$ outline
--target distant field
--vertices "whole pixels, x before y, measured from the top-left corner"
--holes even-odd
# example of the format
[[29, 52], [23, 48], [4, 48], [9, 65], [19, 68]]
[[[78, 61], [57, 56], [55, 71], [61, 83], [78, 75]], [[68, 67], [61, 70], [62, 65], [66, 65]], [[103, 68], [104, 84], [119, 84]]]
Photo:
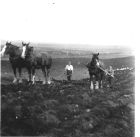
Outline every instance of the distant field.
[[[73, 80], [77, 80], [85, 78], [88, 78], [89, 76], [87, 68], [83, 65], [86, 64], [92, 59], [88, 58], [54, 58], [53, 61], [53, 63], [51, 71], [51, 77], [58, 80], [65, 80], [66, 78], [65, 74], [64, 76], [64, 71], [65, 65], [69, 62], [67, 61], [71, 61], [74, 67], [74, 69]], [[131, 56], [131, 57], [120, 58], [106, 59], [102, 60], [104, 64], [105, 68], [106, 68], [110, 65], [112, 65], [114, 69], [118, 68], [127, 67], [134, 67], [135, 58]], [[6, 83], [7, 81], [7, 80], [11, 79], [11, 82], [13, 78], [13, 74], [11, 66], [8, 60], [2, 60], [1, 63], [1, 74], [2, 82]], [[42, 80], [43, 76], [41, 70], [37, 70], [36, 73], [36, 80]], [[24, 68], [23, 73], [23, 78], [26, 78], [27, 80], [28, 75], [26, 70]]]

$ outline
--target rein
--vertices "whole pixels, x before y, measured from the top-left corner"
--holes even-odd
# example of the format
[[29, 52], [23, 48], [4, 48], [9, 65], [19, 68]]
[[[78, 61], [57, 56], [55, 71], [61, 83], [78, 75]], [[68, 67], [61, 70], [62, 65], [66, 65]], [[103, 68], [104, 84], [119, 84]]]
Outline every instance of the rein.
[[[112, 77], [114, 77], [104, 69], [101, 67], [96, 65], [96, 67], [103, 71], [104, 72], [108, 75]], [[91, 63], [90, 61], [90, 64], [84, 65], [86, 64], [82, 64], [88, 68], [92, 68]], [[89, 65], [89, 66], [88, 67], [88, 65]]]
[[112, 77], [114, 77], [112, 75], [105, 70], [99, 66], [98, 68], [99, 68], [103, 71], [108, 75]]
[[19, 56], [15, 57], [11, 57], [10, 55], [10, 59], [14, 59], [15, 60], [22, 57]]

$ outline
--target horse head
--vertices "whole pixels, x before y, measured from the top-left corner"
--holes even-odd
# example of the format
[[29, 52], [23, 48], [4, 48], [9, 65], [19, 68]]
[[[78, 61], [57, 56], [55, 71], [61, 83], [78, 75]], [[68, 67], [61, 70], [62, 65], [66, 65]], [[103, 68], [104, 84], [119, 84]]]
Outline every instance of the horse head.
[[7, 40], [6, 45], [11, 45], [11, 42], [8, 42]]
[[26, 55], [28, 50], [29, 46], [30, 43], [26, 43], [22, 42], [22, 52], [21, 57], [24, 58], [25, 58]]
[[95, 54], [92, 54], [92, 58], [91, 62], [93, 65], [97, 65], [97, 64], [99, 61], [99, 56], [98, 58], [99, 54], [99, 53]]
[[22, 46], [24, 47], [25, 45], [26, 47], [29, 46], [30, 42], [28, 43], [26, 43], [22, 42]]
[[3, 57], [4, 54], [8, 54], [10, 50], [12, 44], [10, 43], [12, 42], [6, 42], [6, 43], [2, 49], [0, 53]]

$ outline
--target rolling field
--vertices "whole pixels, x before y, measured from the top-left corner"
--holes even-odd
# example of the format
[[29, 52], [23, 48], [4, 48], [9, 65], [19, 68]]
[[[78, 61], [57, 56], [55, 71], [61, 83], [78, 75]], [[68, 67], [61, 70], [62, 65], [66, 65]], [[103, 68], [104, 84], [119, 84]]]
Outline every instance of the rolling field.
[[[62, 80], [66, 80], [66, 76], [64, 74], [64, 69], [65, 67], [68, 63], [68, 61], [71, 61], [74, 68], [73, 80], [78, 80], [86, 78], [90, 77], [89, 76], [87, 68], [83, 65], [86, 64], [92, 59], [86, 58], [56, 58], [52, 60], [54, 61], [53, 62], [51, 72], [51, 76], [53, 79]], [[114, 69], [127, 67], [132, 68], [134, 68], [134, 57], [126, 57], [124, 58], [118, 58], [102, 60], [104, 64], [104, 68], [108, 68], [109, 65], [112, 65]], [[12, 81], [13, 79], [13, 74], [11, 66], [8, 60], [2, 60], [1, 65], [1, 74], [2, 82], [9, 83], [9, 79]], [[43, 78], [43, 76], [41, 70], [37, 70], [36, 73], [36, 80], [42, 80]], [[26, 70], [24, 68], [23, 73], [23, 79], [27, 79], [28, 78], [28, 74]], [[5, 80], [7, 80], [8, 78], [8, 81]]]
[[[112, 65], [114, 69], [120, 68], [124, 68], [128, 67], [134, 69], [128, 69], [115, 71], [114, 85], [112, 89], [106, 87], [106, 81], [104, 81], [104, 85], [103, 89], [95, 90], [92, 93], [89, 88], [90, 85], [89, 81], [89, 77], [87, 69], [83, 64], [85, 64], [91, 60], [83, 58], [63, 59], [53, 59], [53, 64], [51, 72], [51, 76], [53, 79], [53, 83], [49, 85], [42, 85], [41, 81], [37, 81], [36, 85], [29, 85], [26, 79], [27, 77], [27, 73], [25, 69], [23, 75], [24, 80], [22, 84], [12, 84], [13, 76], [12, 70], [10, 65], [8, 61], [2, 61], [1, 64], [1, 132], [1, 136], [35, 136], [58, 137], [134, 137], [134, 112], [135, 114], [134, 105], [134, 90], [135, 80], [134, 57], [127, 57], [125, 58], [118, 58], [103, 60], [106, 69], [110, 65]], [[64, 67], [70, 59], [74, 67], [73, 79], [71, 83], [67, 82], [64, 74]], [[43, 80], [41, 71], [37, 71], [37, 76], [36, 80]]]

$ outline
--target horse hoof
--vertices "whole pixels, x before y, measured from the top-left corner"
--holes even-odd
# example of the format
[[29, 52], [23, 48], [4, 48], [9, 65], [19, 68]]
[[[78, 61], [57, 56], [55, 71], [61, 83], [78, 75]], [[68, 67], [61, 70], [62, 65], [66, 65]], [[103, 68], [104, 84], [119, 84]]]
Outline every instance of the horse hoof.
[[20, 80], [19, 79], [19, 83], [22, 83], [24, 81]]
[[107, 85], [107, 89], [108, 88], [111, 86]]
[[46, 82], [49, 84], [51, 84], [51, 81]]
[[95, 89], [99, 89], [99, 87], [95, 87]]
[[46, 81], [42, 81], [44, 82], [41, 84], [45, 85], [46, 83]]
[[13, 84], [17, 83], [17, 79], [14, 79], [13, 82]]
[[94, 86], [95, 85], [91, 84], [90, 89], [93, 90], [94, 90]]
[[90, 89], [91, 90], [93, 91], [94, 89], [95, 88], [91, 86]]
[[31, 81], [32, 85], [35, 85], [36, 83], [36, 81]]

